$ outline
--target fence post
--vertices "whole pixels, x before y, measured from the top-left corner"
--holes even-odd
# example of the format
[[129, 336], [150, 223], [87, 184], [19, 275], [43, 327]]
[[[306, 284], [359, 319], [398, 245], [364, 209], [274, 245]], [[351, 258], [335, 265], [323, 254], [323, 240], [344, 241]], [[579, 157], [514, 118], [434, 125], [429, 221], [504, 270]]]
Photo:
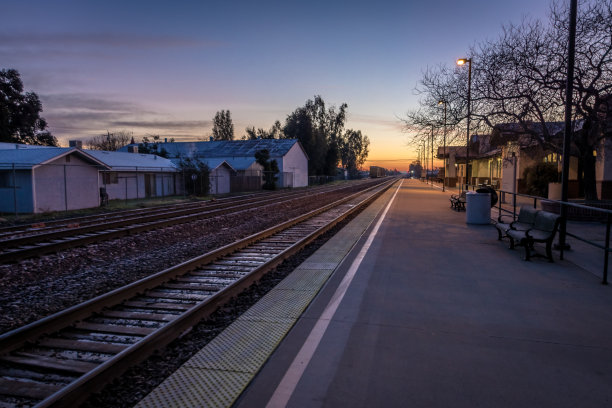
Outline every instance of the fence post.
[[64, 163], [63, 167], [64, 179], [64, 189], [65, 207], [65, 211], [68, 211], [68, 202], [67, 185], [67, 181], [66, 166]]
[[16, 174], [15, 163], [12, 163], [13, 182], [14, 202], [14, 208], [15, 216], [16, 218], [18, 214], [17, 203], [17, 195], [16, 178]]
[[604, 268], [602, 284], [607, 286], [608, 282], [607, 280], [608, 270], [608, 264], [609, 254], [610, 246], [609, 248], [610, 240], [611, 217], [610, 213], [607, 214], [606, 232], [605, 247], [604, 264]]
[[139, 179], [138, 170], [138, 166], [136, 166], [135, 169], [136, 188], [136, 198], [138, 201], [139, 197]]

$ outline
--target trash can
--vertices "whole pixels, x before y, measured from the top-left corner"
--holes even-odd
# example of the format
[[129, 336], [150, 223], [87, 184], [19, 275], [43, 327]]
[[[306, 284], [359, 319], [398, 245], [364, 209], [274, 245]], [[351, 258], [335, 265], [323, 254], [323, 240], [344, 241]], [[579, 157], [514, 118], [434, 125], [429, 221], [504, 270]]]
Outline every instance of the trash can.
[[471, 224], [490, 224], [491, 206], [491, 197], [490, 193], [468, 192], [466, 195], [466, 223]]

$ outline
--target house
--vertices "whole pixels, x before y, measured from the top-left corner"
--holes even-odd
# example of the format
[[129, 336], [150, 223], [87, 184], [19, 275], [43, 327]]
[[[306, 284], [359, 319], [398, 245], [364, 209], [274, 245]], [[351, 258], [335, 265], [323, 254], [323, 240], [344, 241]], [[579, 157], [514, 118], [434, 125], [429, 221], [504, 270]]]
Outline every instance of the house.
[[[526, 183], [523, 177], [526, 169], [540, 162], [554, 163], [560, 173], [562, 168], [561, 156], [557, 152], [562, 144], [563, 122], [551, 122], [545, 124], [545, 128], [539, 123], [530, 124], [526, 130], [516, 123], [497, 124], [489, 135], [471, 135], [468, 172], [470, 185], [488, 184], [505, 191], [515, 191], [526, 194]], [[446, 146], [446, 184], [452, 187], [458, 184], [465, 184], [465, 174], [466, 146]], [[598, 192], [606, 192], [607, 184], [605, 177], [606, 169], [612, 176], [612, 157], [607, 158], [610, 162], [608, 166], [603, 158], [607, 150], [603, 146], [598, 150], [597, 173]], [[578, 197], [578, 161], [576, 157], [570, 157], [569, 194], [570, 198]], [[443, 148], [439, 146], [437, 158], [444, 159]], [[576, 123], [576, 132], [581, 130], [581, 123]], [[599, 197], [606, 198], [603, 193]]]
[[[186, 158], [203, 160], [208, 159], [224, 159], [236, 172], [236, 177], [252, 176], [255, 172], [259, 173], [257, 177], [261, 175], [262, 167], [255, 160], [255, 153], [264, 150], [269, 152], [270, 160], [276, 160], [279, 168], [277, 187], [302, 187], [308, 185], [308, 158], [305, 151], [297, 139], [258, 139], [251, 140], [213, 141], [158, 143], [154, 144], [156, 151], [165, 151], [170, 159], [174, 161]], [[133, 149], [137, 145], [129, 145], [119, 150], [126, 151]], [[262, 184], [260, 179], [259, 189]]]
[[208, 159], [203, 159], [202, 162], [206, 164], [209, 170], [210, 192], [212, 194], [226, 194], [230, 192], [230, 181], [231, 177], [235, 172], [234, 168], [222, 158], [212, 158]]
[[82, 150], [108, 166], [108, 169], [100, 172], [98, 184], [105, 189], [109, 199], [133, 199], [171, 196], [183, 193], [179, 179], [177, 166], [169, 160], [152, 154], [148, 154], [93, 150]]
[[77, 148], [41, 147], [23, 147], [26, 145], [4, 144], [0, 148], [0, 212], [7, 213], [37, 213], [55, 211], [61, 211], [94, 207], [100, 205], [100, 193], [99, 172], [109, 170], [109, 166], [95, 157]]

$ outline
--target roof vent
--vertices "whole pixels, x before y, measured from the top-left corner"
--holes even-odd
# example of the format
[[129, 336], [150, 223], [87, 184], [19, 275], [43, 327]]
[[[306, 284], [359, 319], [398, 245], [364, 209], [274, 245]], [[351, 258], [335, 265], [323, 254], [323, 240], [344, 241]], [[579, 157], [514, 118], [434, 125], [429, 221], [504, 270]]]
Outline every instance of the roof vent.
[[81, 140], [69, 140], [69, 147], [74, 147], [78, 149], [82, 149], [83, 148], [83, 144]]
[[130, 145], [127, 147], [127, 151], [130, 153], [138, 153], [138, 146], [136, 145]]

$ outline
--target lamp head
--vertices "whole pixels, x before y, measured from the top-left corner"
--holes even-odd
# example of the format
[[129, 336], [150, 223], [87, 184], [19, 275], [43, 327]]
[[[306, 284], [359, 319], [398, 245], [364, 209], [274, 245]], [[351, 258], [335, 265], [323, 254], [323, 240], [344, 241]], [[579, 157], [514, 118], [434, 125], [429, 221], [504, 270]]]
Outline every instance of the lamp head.
[[446, 101], [444, 100], [439, 100], [438, 103], [438, 105], [446, 104]]
[[465, 58], [461, 58], [457, 60], [457, 65], [461, 65], [460, 66], [464, 65], [469, 62], [471, 62], [471, 59]]

